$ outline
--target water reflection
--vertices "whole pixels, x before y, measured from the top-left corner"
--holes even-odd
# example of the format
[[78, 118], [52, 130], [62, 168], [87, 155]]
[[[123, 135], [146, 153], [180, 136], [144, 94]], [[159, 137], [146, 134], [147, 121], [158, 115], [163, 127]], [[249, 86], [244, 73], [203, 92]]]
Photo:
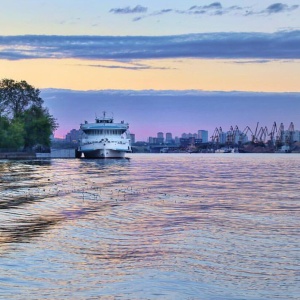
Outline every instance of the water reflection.
[[[259, 155], [255, 156], [175, 155], [132, 155], [132, 160], [53, 160], [49, 163], [39, 162], [1, 162], [0, 203], [0, 278], [6, 278], [0, 297], [17, 299], [21, 288], [22, 298], [61, 298], [71, 293], [74, 298], [120, 297], [126, 299], [155, 299], [160, 296], [166, 299], [297, 299], [299, 292], [299, 201], [298, 184], [294, 177], [299, 177], [300, 158], [296, 156]], [[26, 283], [24, 287], [14, 284], [14, 277]], [[38, 283], [39, 289], [35, 288], [32, 282]]]
[[45, 233], [49, 228], [57, 223], [60, 219], [50, 218], [49, 219], [43, 218], [37, 218], [39, 219], [25, 220], [18, 220], [22, 224], [10, 226], [0, 227], [1, 236], [0, 237], [0, 245], [6, 243], [12, 243], [29, 242], [31, 238], [36, 237], [41, 234]]

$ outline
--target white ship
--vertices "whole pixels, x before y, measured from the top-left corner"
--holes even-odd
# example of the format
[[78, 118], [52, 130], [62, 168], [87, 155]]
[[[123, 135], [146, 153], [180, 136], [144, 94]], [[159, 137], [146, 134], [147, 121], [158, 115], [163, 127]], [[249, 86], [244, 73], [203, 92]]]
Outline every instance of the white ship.
[[84, 124], [81, 124], [80, 128], [82, 131], [82, 135], [80, 139], [79, 144], [78, 150], [80, 157], [83, 152], [85, 158], [124, 158], [126, 152], [131, 152], [130, 135], [128, 129], [129, 125], [123, 121], [120, 123], [114, 123], [113, 117], [107, 117], [105, 112], [103, 112], [103, 118], [95, 118], [95, 123], [88, 123], [86, 120]]

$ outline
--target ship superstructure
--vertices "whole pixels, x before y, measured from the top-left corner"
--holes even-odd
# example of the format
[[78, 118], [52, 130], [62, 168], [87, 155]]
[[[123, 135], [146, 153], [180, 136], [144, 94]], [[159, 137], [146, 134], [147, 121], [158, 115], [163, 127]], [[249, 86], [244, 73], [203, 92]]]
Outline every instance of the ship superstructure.
[[114, 123], [113, 117], [107, 117], [105, 112], [103, 112], [103, 116], [100, 118], [96, 117], [95, 123], [88, 123], [86, 120], [84, 124], [81, 124], [80, 128], [82, 131], [82, 135], [80, 139], [78, 151], [84, 154], [84, 157], [89, 158], [124, 158], [126, 152], [131, 152], [130, 134], [128, 130], [129, 124], [122, 121], [119, 123]]

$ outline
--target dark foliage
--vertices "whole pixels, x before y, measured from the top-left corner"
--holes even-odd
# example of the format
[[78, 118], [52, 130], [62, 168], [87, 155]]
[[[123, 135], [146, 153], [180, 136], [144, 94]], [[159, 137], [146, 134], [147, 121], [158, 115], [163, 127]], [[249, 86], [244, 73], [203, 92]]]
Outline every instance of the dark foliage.
[[0, 148], [14, 148], [30, 150], [37, 146], [41, 146], [50, 147], [50, 137], [52, 133], [57, 127], [56, 121], [52, 115], [50, 115], [48, 109], [43, 107], [43, 101], [40, 96], [40, 91], [31, 86], [25, 81], [18, 82], [10, 79], [4, 79], [0, 81]]

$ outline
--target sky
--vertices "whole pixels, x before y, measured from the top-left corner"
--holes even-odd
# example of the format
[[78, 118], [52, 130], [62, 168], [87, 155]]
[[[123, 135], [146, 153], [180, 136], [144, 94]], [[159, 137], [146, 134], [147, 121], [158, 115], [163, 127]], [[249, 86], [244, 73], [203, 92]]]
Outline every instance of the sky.
[[46, 105], [60, 124], [55, 136], [62, 137], [73, 128], [78, 129], [81, 122], [85, 120], [91, 121], [103, 111], [112, 111], [116, 120], [129, 121], [131, 132], [136, 134], [137, 140], [146, 140], [148, 136], [156, 136], [157, 131], [172, 132], [174, 136], [186, 132], [193, 133], [200, 129], [207, 129], [211, 135], [215, 127], [221, 127], [225, 130], [237, 125], [241, 130], [246, 126], [255, 127], [257, 122], [271, 128], [274, 121], [288, 126], [293, 121], [296, 128], [300, 129], [300, 5], [298, 0], [269, 1], [237, 0], [216, 1], [200, 0], [103, 1], [95, 0], [0, 0], [0, 79], [7, 78], [26, 81], [40, 90]]

